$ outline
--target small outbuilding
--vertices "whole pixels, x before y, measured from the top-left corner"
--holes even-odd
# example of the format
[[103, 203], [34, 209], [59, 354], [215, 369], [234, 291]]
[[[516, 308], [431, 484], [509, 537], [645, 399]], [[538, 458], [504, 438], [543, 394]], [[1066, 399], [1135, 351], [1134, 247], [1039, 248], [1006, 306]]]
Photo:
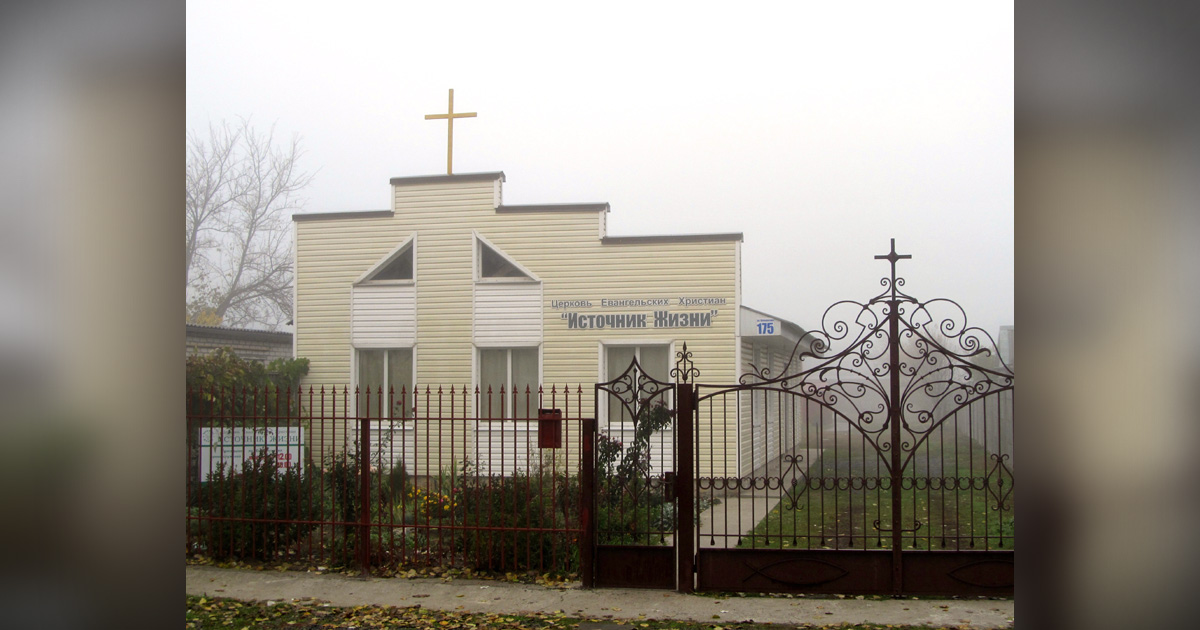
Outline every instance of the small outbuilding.
[[186, 324], [185, 336], [186, 356], [207, 355], [219, 348], [226, 347], [231, 348], [239, 357], [268, 363], [276, 359], [293, 359], [293, 335], [287, 332], [283, 332]]

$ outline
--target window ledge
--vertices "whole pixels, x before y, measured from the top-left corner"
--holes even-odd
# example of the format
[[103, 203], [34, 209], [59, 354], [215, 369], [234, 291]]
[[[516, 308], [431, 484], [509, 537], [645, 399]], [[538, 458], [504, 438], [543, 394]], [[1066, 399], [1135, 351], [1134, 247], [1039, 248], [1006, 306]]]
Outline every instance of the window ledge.
[[415, 286], [415, 280], [366, 280], [355, 284], [355, 286]]
[[535, 280], [527, 278], [477, 278], [476, 283], [489, 284], [540, 284], [541, 280]]

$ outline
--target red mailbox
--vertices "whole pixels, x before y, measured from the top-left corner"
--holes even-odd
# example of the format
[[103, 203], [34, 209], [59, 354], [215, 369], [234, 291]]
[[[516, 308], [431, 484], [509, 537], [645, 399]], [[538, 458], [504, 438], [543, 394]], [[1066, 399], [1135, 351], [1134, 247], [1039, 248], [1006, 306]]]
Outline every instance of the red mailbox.
[[538, 444], [539, 448], [561, 448], [562, 444], [562, 414], [560, 409], [538, 409]]

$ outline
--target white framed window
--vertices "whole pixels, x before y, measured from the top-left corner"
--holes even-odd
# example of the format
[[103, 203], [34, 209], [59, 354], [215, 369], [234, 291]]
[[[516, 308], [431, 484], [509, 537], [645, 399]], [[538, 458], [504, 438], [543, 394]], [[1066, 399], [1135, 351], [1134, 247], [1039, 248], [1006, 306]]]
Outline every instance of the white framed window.
[[416, 235], [413, 234], [376, 262], [356, 279], [351, 288], [351, 345], [357, 348], [410, 348], [415, 343], [416, 323]]
[[[619, 377], [628, 371], [635, 358], [638, 364], [630, 375], [633, 379], [628, 383], [634, 388], [633, 394], [639, 398], [648, 398], [642, 403], [652, 406], [660, 404], [672, 409], [674, 404], [671, 389], [660, 389], [672, 381], [669, 377], [673, 345], [669, 342], [641, 342], [637, 343], [602, 343], [603, 364], [607, 382]], [[606, 421], [601, 431], [604, 435], [621, 443], [624, 450], [638, 438], [631, 406], [636, 409], [638, 405], [628, 406], [622, 402], [629, 400], [629, 391], [619, 395], [611, 392], [597, 402], [602, 406], [601, 415]], [[649, 472], [654, 476], [674, 468], [674, 437], [673, 426], [649, 434]], [[647, 377], [665, 385], [643, 385], [643, 377]]]
[[539, 401], [538, 390], [540, 383], [539, 346], [495, 348], [486, 347], [478, 348], [478, 380], [480, 392], [479, 405], [480, 418], [536, 418]]
[[[639, 368], [635, 368], [632, 384], [636, 387], [643, 375], [663, 383], [669, 383], [671, 349], [672, 345], [668, 342], [643, 344], [607, 343], [602, 345], [605, 374], [604, 381], [610, 381], [624, 374], [636, 358]], [[632, 422], [629, 411], [621, 403], [609, 400], [607, 407], [607, 418], [609, 423]], [[671, 405], [670, 393], [664, 393], [654, 398], [655, 402]]]
[[[360, 392], [359, 405], [360, 414], [383, 418], [388, 417], [405, 418], [411, 417], [414, 397], [413, 388], [415, 380], [415, 365], [414, 348], [356, 348], [355, 353], [355, 383]], [[392, 409], [388, 411], [389, 390], [393, 392], [391, 397]]]

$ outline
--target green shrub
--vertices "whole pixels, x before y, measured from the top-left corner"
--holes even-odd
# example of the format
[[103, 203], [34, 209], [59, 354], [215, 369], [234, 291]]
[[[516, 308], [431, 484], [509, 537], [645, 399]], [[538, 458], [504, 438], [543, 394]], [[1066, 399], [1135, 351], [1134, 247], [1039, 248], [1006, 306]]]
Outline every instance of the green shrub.
[[596, 448], [597, 470], [596, 485], [597, 493], [596, 528], [598, 540], [601, 544], [665, 544], [665, 533], [674, 529], [674, 505], [667, 501], [665, 481], [651, 476], [650, 441], [653, 434], [671, 426], [671, 412], [664, 405], [643, 405], [635, 420], [633, 441], [627, 446], [606, 435], [598, 435]]
[[[206, 518], [193, 522], [193, 530], [202, 545], [202, 552], [210, 557], [221, 559], [226, 558], [264, 560], [274, 559], [310, 530], [312, 525], [296, 522], [311, 520], [314, 516], [308, 501], [311, 485], [310, 476], [295, 469], [280, 469], [272, 451], [264, 450], [243, 463], [241, 470], [234, 472], [222, 463], [196, 496], [197, 505], [191, 512]], [[266, 520], [287, 522], [262, 522]]]
[[228, 348], [220, 348], [205, 356], [195, 355], [186, 357], [188, 471], [189, 485], [187, 505], [196, 507], [195, 497], [200, 491], [201, 428], [222, 427], [235, 428], [305, 426], [305, 422], [301, 420], [302, 398], [299, 388], [300, 380], [309, 370], [309, 359], [277, 359], [266, 365], [258, 361], [244, 359]]
[[228, 348], [219, 348], [208, 355], [191, 355], [186, 358], [186, 385], [191, 397], [188, 401], [189, 413], [234, 416], [288, 416], [299, 411], [299, 387], [301, 378], [309, 372], [309, 360], [305, 358], [277, 359], [265, 365], [260, 361], [244, 359]]
[[388, 470], [388, 485], [391, 491], [393, 500], [397, 499], [400, 495], [405, 493], [409, 490], [410, 482], [409, 476], [403, 463], [397, 463]]
[[[467, 527], [462, 538], [464, 558], [475, 560], [473, 569], [520, 572], [534, 570], [564, 574], [578, 568], [578, 542], [574, 535], [564, 530], [577, 526], [579, 517], [578, 494], [578, 481], [562, 473], [547, 469], [520, 471], [510, 476], [473, 476], [468, 465], [455, 498], [457, 518]], [[470, 529], [476, 526], [489, 529]]]
[[[325, 457], [322, 468], [322, 477], [325, 518], [340, 523], [332, 527], [329, 545], [330, 563], [336, 566], [348, 566], [357, 562], [357, 544], [362, 501], [359, 457], [357, 452], [351, 451]], [[369, 496], [370, 522], [376, 524], [389, 523], [396, 490], [391, 486], [394, 476], [371, 473], [370, 478]], [[388, 534], [378, 527], [369, 527], [372, 564], [385, 561], [387, 542], [380, 544], [381, 535], [386, 542]], [[406, 475], [399, 475], [403, 483], [407, 483]]]
[[457, 506], [457, 502], [447, 495], [435, 490], [428, 490], [419, 487], [415, 487], [408, 490], [401, 498], [400, 504], [393, 507], [397, 522], [405, 524], [411, 524], [423, 522], [436, 522], [450, 517]]

